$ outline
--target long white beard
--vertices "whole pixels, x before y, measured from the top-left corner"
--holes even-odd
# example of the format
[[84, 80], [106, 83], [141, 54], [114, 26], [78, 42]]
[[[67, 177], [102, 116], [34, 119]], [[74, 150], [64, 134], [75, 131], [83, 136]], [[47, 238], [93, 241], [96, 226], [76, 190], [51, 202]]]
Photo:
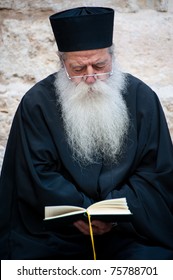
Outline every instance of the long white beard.
[[57, 76], [55, 83], [58, 100], [60, 103], [62, 111], [62, 116], [69, 146], [71, 147], [74, 159], [84, 165], [95, 163], [101, 161], [109, 163], [117, 163], [122, 154], [124, 145], [128, 130], [129, 124], [129, 119], [126, 105], [122, 95], [122, 89], [126, 86], [124, 74], [114, 64], [114, 74], [108, 79], [104, 81], [97, 80], [94, 84], [88, 85], [82, 81], [78, 85], [67, 79], [64, 69], [61, 69]]

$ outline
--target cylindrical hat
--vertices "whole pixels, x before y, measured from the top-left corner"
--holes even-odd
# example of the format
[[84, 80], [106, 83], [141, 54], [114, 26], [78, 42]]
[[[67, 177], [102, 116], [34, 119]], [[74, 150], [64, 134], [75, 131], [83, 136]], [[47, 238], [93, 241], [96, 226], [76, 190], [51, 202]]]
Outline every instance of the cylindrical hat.
[[51, 15], [49, 19], [53, 30], [54, 35], [59, 51], [64, 52], [78, 51], [85, 50], [97, 49], [109, 47], [112, 45], [113, 36], [114, 14], [114, 10], [110, 8], [102, 7], [80, 7], [67, 10]]

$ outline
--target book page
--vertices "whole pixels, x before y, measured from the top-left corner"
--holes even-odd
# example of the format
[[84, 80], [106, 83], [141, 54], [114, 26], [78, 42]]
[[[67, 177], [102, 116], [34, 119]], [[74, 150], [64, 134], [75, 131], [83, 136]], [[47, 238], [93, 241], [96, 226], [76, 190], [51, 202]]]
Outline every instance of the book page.
[[85, 209], [80, 207], [74, 206], [69, 206], [63, 205], [61, 206], [46, 206], [45, 209], [45, 217], [46, 219], [60, 216], [64, 216], [72, 214], [81, 212], [82, 213], [86, 211]]
[[94, 214], [104, 214], [108, 215], [124, 214], [131, 214], [130, 210], [129, 210], [127, 205], [126, 198], [120, 198], [116, 199], [104, 200], [96, 203], [88, 207], [88, 211], [91, 215]]

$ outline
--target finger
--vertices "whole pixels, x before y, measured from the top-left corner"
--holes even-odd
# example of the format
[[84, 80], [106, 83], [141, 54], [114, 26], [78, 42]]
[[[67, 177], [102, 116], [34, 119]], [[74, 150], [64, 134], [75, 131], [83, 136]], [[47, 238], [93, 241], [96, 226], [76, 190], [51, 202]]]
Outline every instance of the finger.
[[112, 229], [110, 227], [102, 229], [101, 228], [93, 227], [93, 234], [96, 235], [101, 235], [106, 233], [110, 231]]
[[112, 227], [112, 223], [106, 223], [102, 221], [97, 220], [93, 220], [95, 221], [92, 221], [92, 226], [98, 227], [99, 229], [106, 230], [110, 230]]
[[77, 229], [78, 227], [78, 231], [79, 229], [83, 234], [88, 235], [90, 234], [89, 225], [83, 221], [78, 221], [74, 223], [74, 225]]

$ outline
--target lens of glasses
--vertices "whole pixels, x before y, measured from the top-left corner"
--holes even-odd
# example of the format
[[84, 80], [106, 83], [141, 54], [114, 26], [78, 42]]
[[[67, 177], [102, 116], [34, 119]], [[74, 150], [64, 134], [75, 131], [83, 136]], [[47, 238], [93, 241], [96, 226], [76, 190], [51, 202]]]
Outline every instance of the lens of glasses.
[[104, 80], [108, 79], [109, 77], [113, 75], [113, 71], [102, 73], [98, 73], [87, 75], [72, 76], [71, 77], [68, 73], [65, 65], [63, 61], [64, 68], [67, 76], [69, 80], [81, 80], [83, 79], [84, 81], [87, 80], [88, 77], [94, 77], [95, 79]]
[[84, 81], [88, 79], [86, 78], [92, 77], [96, 79], [103, 80], [105, 80], [109, 78], [113, 73], [114, 72], [109, 72], [105, 73], [93, 74], [89, 75], [77, 76], [72, 76], [68, 78], [73, 79], [83, 79]]

